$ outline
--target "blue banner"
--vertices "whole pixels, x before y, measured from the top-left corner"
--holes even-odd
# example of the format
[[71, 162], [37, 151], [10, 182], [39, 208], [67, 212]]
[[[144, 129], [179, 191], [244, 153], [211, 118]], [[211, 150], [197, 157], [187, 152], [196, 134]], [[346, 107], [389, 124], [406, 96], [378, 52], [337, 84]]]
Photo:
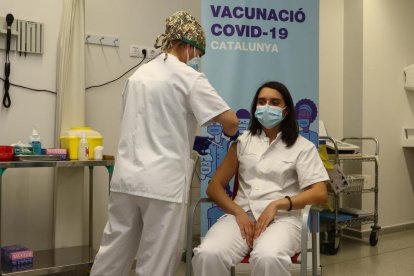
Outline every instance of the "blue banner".
[[[206, 34], [207, 43], [206, 52], [202, 62], [202, 70], [219, 93], [236, 113], [239, 119], [239, 128], [241, 132], [247, 129], [250, 121], [251, 115], [249, 111], [252, 99], [258, 87], [267, 81], [273, 80], [281, 82], [287, 86], [292, 95], [295, 105], [295, 111], [300, 129], [301, 135], [318, 145], [318, 115], [319, 73], [319, 0], [257, 0], [253, 1], [231, 0], [202, 0], [202, 24]], [[223, 135], [223, 131], [221, 125], [212, 125], [202, 131], [203, 135], [209, 137], [213, 142], [201, 158], [201, 197], [206, 196], [205, 191], [209, 181], [226, 154], [229, 144]], [[201, 208], [201, 235], [203, 236], [215, 221], [223, 214], [222, 210], [213, 204], [204, 204]], [[231, 183], [226, 189], [228, 195], [232, 196]]]

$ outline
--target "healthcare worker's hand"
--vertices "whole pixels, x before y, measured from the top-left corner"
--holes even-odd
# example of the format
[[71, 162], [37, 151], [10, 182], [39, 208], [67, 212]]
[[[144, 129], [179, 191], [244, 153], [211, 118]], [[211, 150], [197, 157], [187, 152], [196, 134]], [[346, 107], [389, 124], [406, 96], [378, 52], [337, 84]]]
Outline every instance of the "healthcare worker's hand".
[[193, 146], [193, 150], [197, 151], [200, 155], [205, 155], [207, 154], [206, 150], [207, 150], [211, 143], [210, 139], [207, 137], [200, 136], [196, 136], [195, 139], [195, 141]]
[[270, 224], [277, 214], [278, 210], [276, 205], [275, 202], [271, 202], [264, 210], [261, 214], [256, 223], [255, 228], [254, 239], [258, 238], [266, 229], [269, 224]]
[[240, 229], [242, 238], [246, 240], [247, 245], [252, 248], [253, 244], [254, 228], [255, 227], [253, 222], [250, 218], [247, 213], [243, 211], [244, 212], [240, 212], [235, 215], [236, 220]]

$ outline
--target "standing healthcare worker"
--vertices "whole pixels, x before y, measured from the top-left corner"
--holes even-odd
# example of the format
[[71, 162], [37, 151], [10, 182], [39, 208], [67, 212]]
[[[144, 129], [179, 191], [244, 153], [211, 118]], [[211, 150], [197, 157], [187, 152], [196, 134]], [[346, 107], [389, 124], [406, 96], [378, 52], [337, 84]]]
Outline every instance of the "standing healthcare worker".
[[208, 81], [205, 75], [197, 71], [201, 57], [205, 52], [205, 34], [199, 23], [187, 12], [179, 11], [166, 18], [166, 32], [159, 36], [155, 44], [164, 52], [153, 60], [142, 66], [128, 79], [123, 95], [123, 115], [115, 168], [112, 180], [108, 211], [108, 221], [103, 234], [102, 242], [90, 274], [96, 276], [108, 275], [113, 276], [129, 275], [134, 258], [136, 256], [136, 276], [175, 276], [181, 256], [185, 225], [186, 199], [189, 190], [194, 163], [190, 157], [198, 125], [203, 126], [216, 122], [222, 124], [226, 135], [234, 140], [238, 134], [238, 121], [235, 114]]

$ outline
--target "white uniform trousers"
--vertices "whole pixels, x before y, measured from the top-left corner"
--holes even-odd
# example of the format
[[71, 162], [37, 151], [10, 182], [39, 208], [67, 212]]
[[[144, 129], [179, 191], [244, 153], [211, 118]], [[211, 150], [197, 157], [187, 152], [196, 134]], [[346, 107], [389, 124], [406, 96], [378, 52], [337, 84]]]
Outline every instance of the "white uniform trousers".
[[108, 220], [103, 235], [102, 242], [91, 271], [91, 276], [125, 276], [129, 275], [134, 258], [137, 257], [136, 266], [136, 276], [174, 276], [178, 268], [182, 251], [183, 240], [184, 238], [185, 216], [186, 207], [184, 203], [176, 203], [115, 192], [111, 192], [110, 196]]
[[[230, 273], [230, 268], [241, 262], [241, 261], [251, 250], [241, 236], [240, 230], [235, 218], [233, 215], [225, 215], [216, 222], [209, 230], [199, 247], [194, 249], [194, 256], [192, 261], [194, 274], [196, 276], [228, 276]], [[259, 276], [290, 275], [291, 257], [300, 251], [300, 228], [291, 221], [298, 218], [292, 217], [275, 219], [259, 237], [253, 243], [253, 247], [250, 253], [250, 261], [252, 268], [252, 276]]]

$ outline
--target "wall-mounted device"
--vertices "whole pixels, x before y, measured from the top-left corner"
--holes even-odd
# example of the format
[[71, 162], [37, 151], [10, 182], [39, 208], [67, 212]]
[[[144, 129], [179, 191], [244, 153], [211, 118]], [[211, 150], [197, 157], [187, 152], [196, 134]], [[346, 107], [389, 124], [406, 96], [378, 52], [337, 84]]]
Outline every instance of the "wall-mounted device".
[[[44, 24], [36, 22], [15, 19], [10, 27], [11, 33], [11, 38], [10, 51], [16, 51], [20, 53], [43, 54], [44, 44], [43, 40], [44, 34]], [[6, 17], [0, 17], [0, 49], [6, 50], [5, 45], [6, 38], [8, 29]]]
[[404, 86], [406, 90], [409, 90], [414, 91], [414, 64], [413, 64], [404, 68], [405, 83]]
[[3, 102], [2, 102], [4, 107], [8, 109], [11, 105], [11, 100], [9, 92], [10, 85], [9, 78], [11, 69], [10, 68], [10, 60], [9, 55], [11, 44], [12, 25], [14, 21], [14, 16], [11, 14], [7, 14], [6, 19], [6, 51], [5, 68], [4, 91]]
[[402, 142], [402, 146], [405, 147], [414, 147], [414, 127], [403, 127]]

